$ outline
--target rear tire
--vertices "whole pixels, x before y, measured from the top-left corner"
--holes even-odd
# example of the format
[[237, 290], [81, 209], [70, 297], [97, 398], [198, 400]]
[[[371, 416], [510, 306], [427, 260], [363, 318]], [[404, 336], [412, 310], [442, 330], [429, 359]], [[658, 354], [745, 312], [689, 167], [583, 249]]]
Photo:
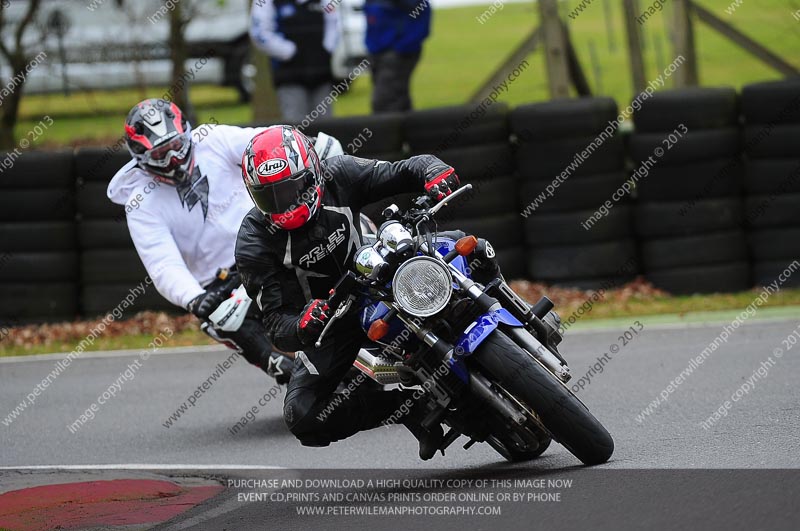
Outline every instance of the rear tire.
[[608, 432], [588, 410], [584, 404], [531, 356], [500, 331], [494, 331], [470, 358], [506, 390], [534, 411], [555, 440], [564, 446], [586, 465], [602, 464], [609, 460], [614, 450], [613, 440]]

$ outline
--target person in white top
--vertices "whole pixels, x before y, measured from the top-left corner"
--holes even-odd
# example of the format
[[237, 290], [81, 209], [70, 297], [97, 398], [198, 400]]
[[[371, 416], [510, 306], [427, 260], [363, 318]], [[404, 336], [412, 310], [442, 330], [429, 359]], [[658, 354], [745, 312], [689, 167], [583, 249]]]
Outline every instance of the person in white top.
[[[201, 328], [214, 339], [238, 351], [252, 364], [260, 367], [280, 383], [288, 381], [291, 371], [293, 354], [276, 352], [266, 337], [256, 305], [252, 305], [238, 331], [223, 331], [208, 319], [240, 283], [234, 265], [234, 251], [237, 234], [243, 218], [254, 207], [240, 176], [242, 155], [250, 139], [265, 128], [245, 128], [216, 124], [204, 124], [193, 130], [178, 106], [161, 99], [147, 99], [134, 106], [128, 115], [125, 126], [126, 142], [133, 159], [119, 170], [109, 183], [107, 194], [112, 202], [125, 206], [128, 228], [140, 258], [159, 293], [172, 303], [188, 310], [201, 320]], [[329, 157], [342, 154], [341, 144], [331, 137], [320, 133], [317, 141]]]

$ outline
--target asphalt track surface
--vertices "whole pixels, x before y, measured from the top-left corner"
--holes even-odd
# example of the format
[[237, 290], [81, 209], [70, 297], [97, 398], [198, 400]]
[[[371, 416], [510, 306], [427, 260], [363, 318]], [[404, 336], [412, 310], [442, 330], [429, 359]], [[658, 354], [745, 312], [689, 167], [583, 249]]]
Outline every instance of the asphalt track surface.
[[[633, 528], [692, 527], [791, 529], [800, 525], [800, 510], [796, 502], [800, 464], [800, 343], [787, 349], [786, 338], [800, 326], [800, 318], [746, 322], [701, 364], [646, 419], [636, 418], [722, 331], [724, 324], [647, 326], [625, 345], [620, 337], [625, 329], [568, 333], [561, 349], [573, 369], [573, 385], [606, 353], [616, 351], [578, 395], [614, 436], [616, 449], [611, 462], [588, 470], [556, 443], [538, 461], [509, 465], [484, 443], [463, 451], [460, 441], [428, 463], [417, 460], [415, 440], [401, 427], [375, 429], [322, 449], [301, 447], [286, 429], [281, 416], [281, 395], [260, 406], [273, 383], [242, 360], [234, 362], [169, 429], [163, 424], [230, 354], [220, 350], [152, 355], [90, 421], [72, 433], [68, 427], [138, 358], [135, 354], [80, 357], [9, 426], [2, 425], [1, 482], [19, 481], [20, 473], [8, 469], [40, 466], [46, 468], [132, 465], [168, 469], [201, 469], [194, 474], [221, 479], [281, 477], [295, 478], [354, 477], [353, 469], [385, 469], [384, 478], [492, 479], [571, 478], [575, 483], [558, 503], [540, 504], [535, 517], [530, 512], [533, 505], [512, 504], [503, 508], [503, 516], [408, 516], [403, 520], [413, 529], [433, 518], [443, 527], [528, 528], [536, 517], [536, 528], [614, 527]], [[264, 489], [232, 489], [165, 528], [292, 529], [385, 527], [386, 517], [322, 516], [300, 518], [291, 504], [249, 503], [236, 499], [239, 493]], [[0, 362], [0, 401], [3, 417], [51, 371], [58, 358]], [[255, 419], [234, 435], [229, 430], [253, 406], [259, 407]], [[726, 415], [707, 429], [700, 425], [729, 400]], [[482, 489], [464, 484], [453, 492], [477, 492]], [[764, 470], [706, 472], [702, 469], [772, 469]], [[381, 477], [381, 472], [365, 470], [362, 477]], [[274, 467], [291, 469], [279, 472], [264, 470]], [[748, 392], [739, 391], [749, 381]]]

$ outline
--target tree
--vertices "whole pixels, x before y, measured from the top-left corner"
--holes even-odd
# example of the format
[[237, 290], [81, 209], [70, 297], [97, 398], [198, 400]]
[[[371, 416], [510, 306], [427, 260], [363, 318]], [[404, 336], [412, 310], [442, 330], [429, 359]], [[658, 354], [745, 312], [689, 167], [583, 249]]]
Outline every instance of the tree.
[[185, 28], [196, 14], [196, 6], [191, 2], [179, 1], [175, 2], [174, 7], [170, 12], [170, 20], [169, 43], [172, 66], [172, 78], [169, 91], [172, 99], [183, 111], [192, 124], [196, 122], [196, 117], [189, 96], [189, 83], [186, 77], [185, 63], [190, 58], [185, 36]]
[[6, 2], [0, 2], [0, 26], [3, 34], [13, 34], [10, 44], [0, 36], [0, 55], [9, 64], [11, 77], [6, 80], [0, 78], [0, 85], [3, 91], [3, 98], [0, 104], [0, 149], [12, 149], [15, 144], [14, 130], [18, 120], [19, 110], [24, 84], [28, 74], [27, 69], [32, 59], [28, 52], [24, 49], [23, 40], [26, 30], [30, 27], [39, 9], [41, 0], [30, 0], [24, 15], [15, 25], [9, 24], [10, 28], [6, 29], [6, 22], [5, 18]]

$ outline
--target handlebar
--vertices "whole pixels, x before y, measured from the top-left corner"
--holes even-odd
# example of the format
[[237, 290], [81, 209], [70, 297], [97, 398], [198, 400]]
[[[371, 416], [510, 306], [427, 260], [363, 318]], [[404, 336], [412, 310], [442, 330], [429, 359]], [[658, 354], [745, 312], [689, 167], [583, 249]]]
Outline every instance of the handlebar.
[[459, 196], [472, 190], [472, 185], [468, 183], [459, 188], [454, 192], [440, 201], [440, 202], [430, 209], [428, 211], [429, 214], [434, 215], [451, 201]]
[[[333, 324], [345, 314], [351, 307], [356, 298], [352, 293], [353, 289], [358, 282], [357, 276], [351, 271], [347, 271], [340, 279], [331, 291], [328, 300], [329, 307], [335, 309], [334, 314], [327, 322], [315, 344], [319, 348], [325, 336]], [[466, 184], [461, 187], [432, 207], [421, 210], [408, 211], [402, 217], [417, 227], [423, 222], [429, 220], [437, 213], [452, 201], [473, 189], [471, 184]], [[387, 218], [399, 213], [399, 209], [389, 207], [385, 214]], [[423, 204], [428, 197], [423, 195], [414, 203]]]

